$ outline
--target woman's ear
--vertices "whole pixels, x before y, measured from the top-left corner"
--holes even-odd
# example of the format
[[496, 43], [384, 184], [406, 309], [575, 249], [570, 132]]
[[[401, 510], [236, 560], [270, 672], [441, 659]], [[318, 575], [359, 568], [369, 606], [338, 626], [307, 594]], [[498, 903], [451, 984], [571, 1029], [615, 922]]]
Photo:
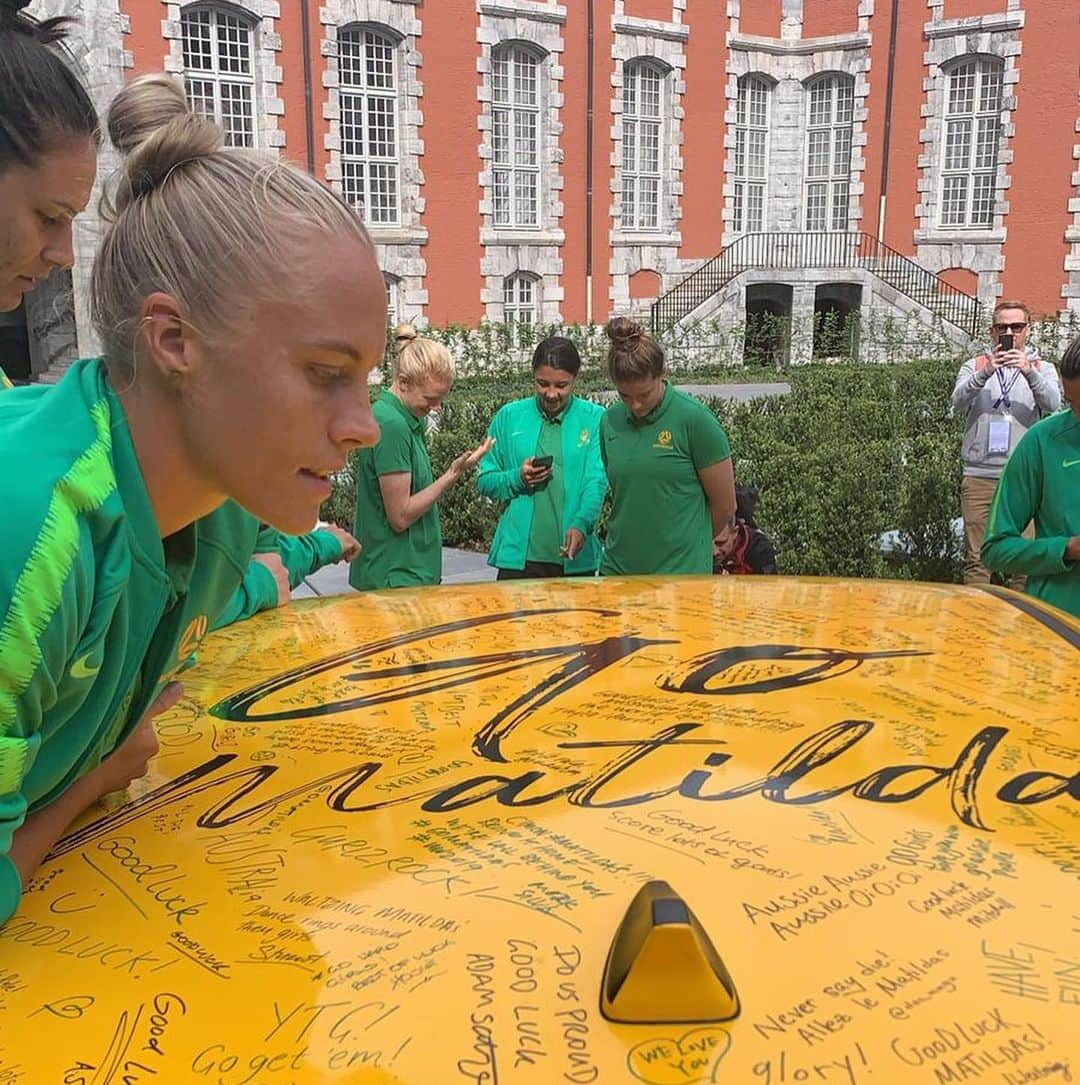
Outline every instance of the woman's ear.
[[197, 353], [192, 329], [186, 322], [179, 301], [170, 295], [160, 291], [146, 296], [141, 307], [139, 333], [145, 352], [145, 359], [167, 384], [175, 385], [188, 377], [195, 366]]

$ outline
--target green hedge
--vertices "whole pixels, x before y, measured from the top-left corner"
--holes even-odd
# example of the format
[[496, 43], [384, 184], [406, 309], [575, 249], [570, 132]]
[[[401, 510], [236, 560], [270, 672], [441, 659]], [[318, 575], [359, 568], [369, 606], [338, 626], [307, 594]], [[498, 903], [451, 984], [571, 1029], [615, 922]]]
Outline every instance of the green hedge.
[[[914, 357], [933, 357], [958, 367], [965, 352], [955, 330], [914, 312], [902, 318], [865, 310], [840, 322], [832, 315], [814, 319], [813, 327], [764, 314], [733, 322], [726, 317], [684, 321], [659, 336], [670, 372], [696, 380], [703, 375], [726, 374], [728, 379], [749, 379], [788, 368], [788, 351], [775, 351], [766, 345], [775, 339], [789, 344], [791, 359], [850, 355], [857, 344], [860, 358], [882, 364], [901, 364]], [[603, 372], [608, 343], [601, 325], [518, 325], [484, 322], [475, 327], [456, 325], [423, 327], [422, 334], [445, 344], [453, 354], [461, 377], [495, 377], [502, 380], [526, 374], [535, 343], [550, 335], [566, 336], [576, 344], [583, 360], [585, 377]], [[1060, 317], [1035, 318], [1031, 338], [1045, 359], [1057, 362], [1065, 345], [1080, 333], [1080, 316], [1071, 310]], [[384, 371], [388, 374], [394, 346], [389, 333]], [[647, 325], [647, 313], [638, 316]]]
[[[948, 405], [957, 367], [951, 359], [892, 365], [837, 364], [796, 367], [789, 372], [792, 394], [739, 404], [716, 398], [707, 402], [727, 430], [735, 456], [737, 479], [760, 488], [759, 522], [775, 539], [783, 572], [816, 575], [905, 577], [948, 581], [959, 579], [962, 556], [950, 524], [959, 513], [961, 420], [952, 417]], [[526, 374], [509, 374], [500, 378], [459, 383], [451, 394], [430, 445], [435, 475], [444, 470], [454, 455], [479, 443], [493, 414], [505, 402], [530, 392]], [[440, 504], [445, 545], [486, 551], [500, 510], [481, 497], [468, 479], [452, 488]], [[351, 526], [355, 481], [347, 470], [337, 481], [334, 495], [324, 508], [324, 518]], [[897, 528], [907, 543], [902, 561], [888, 561], [880, 554], [880, 535]]]

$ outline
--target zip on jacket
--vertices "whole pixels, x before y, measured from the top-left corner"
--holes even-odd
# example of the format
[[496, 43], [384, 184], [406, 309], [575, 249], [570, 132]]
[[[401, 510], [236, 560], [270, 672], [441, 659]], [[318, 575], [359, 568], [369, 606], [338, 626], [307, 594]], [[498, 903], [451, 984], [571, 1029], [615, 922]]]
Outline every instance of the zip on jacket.
[[[533, 495], [520, 477], [521, 464], [536, 453], [543, 420], [535, 395], [505, 404], [494, 416], [487, 432], [496, 442], [479, 465], [476, 481], [478, 492], [489, 499], [508, 503], [500, 518], [488, 556], [488, 565], [521, 571], [525, 566], [534, 512]], [[571, 528], [581, 531], [586, 541], [576, 558], [562, 561], [566, 573], [588, 572], [599, 568], [600, 548], [595, 532], [608, 483], [600, 452], [599, 430], [603, 407], [572, 395], [560, 418], [564, 502], [560, 524], [563, 537]]]

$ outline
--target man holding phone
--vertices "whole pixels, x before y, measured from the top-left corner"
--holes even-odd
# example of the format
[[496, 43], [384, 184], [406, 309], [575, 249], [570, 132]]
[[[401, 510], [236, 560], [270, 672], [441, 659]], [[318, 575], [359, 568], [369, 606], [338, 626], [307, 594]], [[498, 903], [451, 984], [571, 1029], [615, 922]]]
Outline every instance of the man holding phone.
[[[962, 447], [963, 474], [961, 500], [965, 531], [965, 584], [989, 584], [991, 572], [982, 564], [980, 553], [994, 491], [1007, 461], [1023, 434], [1041, 418], [1058, 410], [1061, 403], [1061, 385], [1055, 366], [1042, 360], [1029, 344], [1030, 311], [1023, 301], [1001, 301], [995, 307], [990, 328], [991, 343], [983, 353], [965, 362], [957, 377], [952, 396], [954, 409], [965, 412], [966, 424]], [[1013, 585], [1022, 590], [1022, 582]]]

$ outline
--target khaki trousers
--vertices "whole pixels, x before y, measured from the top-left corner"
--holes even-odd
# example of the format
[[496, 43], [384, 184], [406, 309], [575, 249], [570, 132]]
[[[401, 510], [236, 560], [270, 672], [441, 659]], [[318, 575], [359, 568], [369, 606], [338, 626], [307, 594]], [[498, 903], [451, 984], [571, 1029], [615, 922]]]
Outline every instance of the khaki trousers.
[[[969, 476], [962, 478], [961, 502], [965, 539], [964, 584], [990, 584], [992, 574], [981, 562], [980, 550], [986, 531], [989, 512], [997, 485], [997, 479]], [[1022, 592], [1027, 582], [1024, 576], [1008, 577], [1003, 575], [999, 577], [1005, 585]], [[1033, 524], [1029, 524], [1024, 533], [1025, 538], [1034, 538]]]

